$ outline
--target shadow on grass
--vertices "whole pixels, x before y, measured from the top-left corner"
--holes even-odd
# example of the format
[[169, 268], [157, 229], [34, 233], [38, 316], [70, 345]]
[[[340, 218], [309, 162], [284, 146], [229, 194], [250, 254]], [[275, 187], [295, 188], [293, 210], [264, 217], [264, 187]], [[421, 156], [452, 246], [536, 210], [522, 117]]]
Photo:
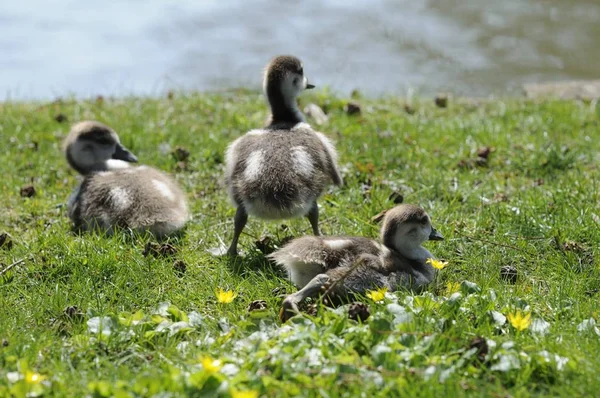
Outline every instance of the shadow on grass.
[[272, 273], [273, 277], [286, 278], [286, 274], [284, 270], [276, 264], [268, 259], [265, 254], [256, 249], [242, 256], [232, 257], [227, 257], [227, 265], [232, 272], [239, 275], [243, 275], [250, 272], [255, 272], [259, 271], [268, 275]]
[[180, 242], [187, 234], [188, 225], [171, 234], [162, 236], [156, 236], [149, 231], [137, 231], [127, 227], [121, 226], [116, 226], [112, 229], [108, 231], [103, 230], [98, 226], [93, 226], [87, 229], [80, 225], [72, 225], [70, 232], [73, 235], [79, 237], [84, 237], [89, 234], [95, 234], [104, 238], [110, 238], [114, 237], [123, 239], [123, 243], [127, 243], [132, 244], [142, 240], [146, 243], [151, 240], [155, 240], [161, 243], [165, 243]]

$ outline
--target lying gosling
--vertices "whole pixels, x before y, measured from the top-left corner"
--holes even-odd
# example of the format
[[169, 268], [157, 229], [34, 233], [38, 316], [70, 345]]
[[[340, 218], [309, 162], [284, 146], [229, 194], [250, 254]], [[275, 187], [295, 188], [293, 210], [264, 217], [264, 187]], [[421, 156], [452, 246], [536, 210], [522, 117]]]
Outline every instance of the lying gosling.
[[305, 216], [309, 218], [314, 235], [320, 235], [318, 223], [319, 215], [317, 200], [329, 184], [342, 185], [342, 178], [337, 166], [337, 153], [331, 141], [321, 133], [315, 131], [305, 122], [302, 114], [298, 108], [296, 98], [305, 89], [313, 88], [304, 75], [303, 66], [298, 58], [291, 56], [278, 56], [269, 63], [266, 69], [263, 85], [271, 110], [270, 122], [265, 128], [252, 130], [234, 141], [228, 148], [226, 154], [226, 184], [230, 198], [237, 208], [234, 223], [234, 236], [227, 254], [236, 256], [239, 237], [247, 222], [248, 214], [265, 219], [284, 219]]
[[368, 289], [383, 288], [393, 291], [403, 288], [418, 290], [428, 284], [434, 279], [436, 271], [426, 260], [434, 257], [422, 244], [428, 240], [442, 240], [443, 236], [432, 227], [430, 218], [422, 208], [414, 205], [402, 204], [388, 211], [384, 217], [381, 233], [382, 244], [374, 240], [361, 237], [302, 237], [294, 240], [269, 256], [277, 263], [286, 269], [290, 278], [301, 290], [288, 296], [284, 301], [280, 316], [283, 322], [298, 312], [298, 304], [306, 298], [315, 296], [326, 291], [333, 296], [346, 296], [352, 294], [364, 294]]
[[115, 131], [102, 123], [91, 121], [84, 121], [74, 125], [64, 142], [64, 148], [67, 160], [73, 169], [82, 174], [84, 179], [71, 196], [68, 203], [68, 212], [76, 231], [100, 230], [109, 235], [118, 227], [128, 228], [140, 232], [149, 231], [159, 238], [176, 233], [184, 226], [189, 217], [186, 196], [173, 180], [162, 172], [147, 166], [132, 167], [131, 163], [137, 162], [137, 158], [121, 144]]

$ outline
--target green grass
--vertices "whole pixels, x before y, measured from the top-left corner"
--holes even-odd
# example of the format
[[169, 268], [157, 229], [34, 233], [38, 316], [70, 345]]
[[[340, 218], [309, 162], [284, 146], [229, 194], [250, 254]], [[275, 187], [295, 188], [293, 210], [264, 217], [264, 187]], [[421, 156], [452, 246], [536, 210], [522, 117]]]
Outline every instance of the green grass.
[[[346, 186], [330, 190], [320, 201], [323, 233], [377, 236], [379, 227], [370, 218], [393, 204], [388, 198], [394, 190], [403, 193], [406, 202], [423, 205], [447, 240], [427, 246], [450, 264], [421, 296], [401, 291], [376, 304], [365, 298], [372, 316], [362, 324], [348, 319], [346, 306], [333, 310], [320, 306], [316, 316], [298, 317], [282, 327], [277, 320], [282, 292], [295, 289], [257, 248], [255, 242], [266, 234], [275, 248], [286, 238], [310, 233], [307, 219], [267, 223], [251, 218], [240, 243], [245, 256], [234, 263], [206, 251], [231, 240], [233, 211], [222, 186], [223, 155], [228, 142], [265, 121], [266, 107], [260, 94], [243, 91], [221, 94], [177, 95], [170, 99], [137, 98], [0, 104], [1, 231], [11, 234], [13, 246], [0, 248], [0, 272], [17, 260], [25, 260], [0, 276], [0, 396], [43, 394], [47, 396], [226, 396], [238, 390], [251, 390], [266, 396], [454, 396], [595, 395], [600, 388], [600, 335], [585, 320], [600, 321], [599, 208], [600, 115], [587, 103], [504, 101], [451, 103], [447, 109], [436, 108], [428, 100], [415, 103], [416, 114], [406, 114], [400, 99], [360, 100], [363, 114], [350, 116], [343, 111], [345, 101], [323, 92], [301, 98], [303, 105], [313, 101], [327, 110], [330, 121], [320, 129], [337, 142]], [[189, 195], [193, 216], [185, 236], [171, 243], [178, 249], [174, 257], [156, 258], [142, 254], [149, 237], [72, 235], [64, 204], [78, 181], [59, 149], [71, 122], [95, 118], [112, 126], [142, 162], [173, 173]], [[520, 333], [501, 317], [519, 309], [531, 313], [537, 326], [548, 323], [543, 332], [532, 326]], [[232, 289], [239, 294], [231, 304], [216, 303], [216, 288]], [[184, 171], [170, 152], [179, 145], [192, 152]], [[513, 285], [500, 278], [501, 266], [516, 266], [519, 281]], [[485, 166], [475, 163], [479, 147], [494, 147]], [[266, 300], [267, 310], [250, 313], [246, 309], [253, 300]], [[37, 194], [31, 198], [20, 197], [20, 187], [33, 183]], [[180, 259], [187, 265], [184, 274], [173, 265]], [[68, 122], [56, 122], [58, 113], [67, 116]], [[103, 320], [104, 332], [95, 329], [98, 321]], [[222, 362], [211, 370], [211, 358]], [[447, 285], [461, 291], [452, 295]]]

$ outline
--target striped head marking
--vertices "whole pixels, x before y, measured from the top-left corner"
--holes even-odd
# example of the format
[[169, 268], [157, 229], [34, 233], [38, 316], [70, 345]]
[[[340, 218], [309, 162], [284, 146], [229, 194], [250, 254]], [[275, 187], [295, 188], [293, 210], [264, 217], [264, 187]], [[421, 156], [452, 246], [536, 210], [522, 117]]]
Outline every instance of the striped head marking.
[[442, 235], [432, 227], [430, 216], [421, 207], [409, 204], [401, 204], [388, 211], [385, 215], [381, 231], [382, 238], [385, 245], [396, 249], [403, 247], [417, 247], [427, 240], [439, 240], [443, 239]]
[[314, 88], [314, 85], [308, 83], [308, 80], [304, 74], [303, 64], [297, 57], [286, 55], [274, 57], [266, 67], [263, 84], [264, 92], [270, 97], [276, 92], [280, 92], [286, 98], [296, 98], [303, 90]]
[[71, 130], [65, 140], [63, 146], [69, 164], [76, 170], [82, 174], [87, 174], [94, 171], [106, 170], [110, 168], [108, 164], [109, 159], [127, 162], [137, 162], [137, 158], [119, 142], [119, 138], [115, 131], [106, 125], [95, 121], [85, 121], [74, 124]]

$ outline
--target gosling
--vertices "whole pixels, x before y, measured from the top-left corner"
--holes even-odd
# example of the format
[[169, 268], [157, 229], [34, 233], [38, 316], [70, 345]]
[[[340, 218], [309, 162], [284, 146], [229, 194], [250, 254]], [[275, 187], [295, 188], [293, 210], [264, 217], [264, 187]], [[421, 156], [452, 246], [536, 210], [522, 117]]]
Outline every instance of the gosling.
[[251, 130], [230, 144], [226, 152], [226, 184], [230, 198], [237, 208], [234, 220], [234, 235], [228, 254], [236, 257], [239, 237], [247, 222], [249, 213], [259, 218], [275, 220], [305, 216], [309, 219], [314, 235], [320, 235], [318, 222], [319, 214], [317, 200], [330, 183], [340, 186], [343, 181], [337, 166], [337, 155], [334, 145], [325, 135], [312, 129], [305, 121], [297, 105], [296, 99], [303, 90], [315, 88], [305, 77], [301, 60], [292, 56], [278, 56], [268, 64], [264, 75], [263, 88], [271, 109], [270, 123], [264, 128]]
[[149, 231], [159, 239], [178, 232], [183, 228], [189, 218], [186, 196], [173, 180], [165, 174], [153, 168], [146, 166], [133, 167], [131, 163], [137, 162], [137, 158], [121, 144], [115, 131], [104, 124], [94, 121], [84, 121], [74, 125], [64, 142], [64, 149], [68, 163], [83, 176], [83, 180], [70, 197], [68, 204], [68, 213], [76, 231], [100, 230], [109, 236], [114, 233], [116, 228], [127, 228], [139, 232]]
[[436, 271], [426, 260], [435, 258], [422, 244], [428, 240], [443, 240], [443, 236], [432, 226], [429, 215], [421, 208], [415, 205], [403, 204], [388, 211], [385, 215], [381, 231], [382, 244], [374, 240], [362, 237], [302, 237], [294, 240], [269, 256], [273, 260], [287, 270], [289, 277], [301, 290], [288, 296], [284, 301], [280, 316], [281, 320], [285, 321], [298, 312], [298, 304], [308, 297], [313, 297], [326, 291], [333, 296], [341, 297], [353, 294], [364, 294], [368, 289], [383, 288], [393, 291], [404, 288], [415, 290], [420, 290], [434, 279]]

